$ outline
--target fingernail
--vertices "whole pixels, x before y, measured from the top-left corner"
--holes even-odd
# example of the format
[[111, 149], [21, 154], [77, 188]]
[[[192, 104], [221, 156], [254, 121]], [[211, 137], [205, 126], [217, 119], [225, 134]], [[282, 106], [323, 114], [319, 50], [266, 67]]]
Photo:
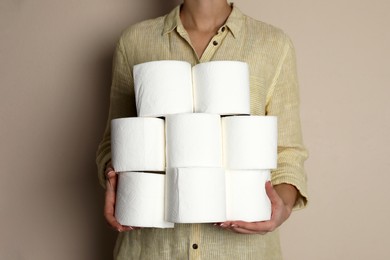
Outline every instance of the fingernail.
[[221, 227], [225, 227], [225, 224], [223, 223], [220, 224]]
[[123, 231], [119, 228], [117, 228], [117, 231], [119, 232]]
[[231, 224], [231, 227], [235, 228], [238, 227], [236, 224]]

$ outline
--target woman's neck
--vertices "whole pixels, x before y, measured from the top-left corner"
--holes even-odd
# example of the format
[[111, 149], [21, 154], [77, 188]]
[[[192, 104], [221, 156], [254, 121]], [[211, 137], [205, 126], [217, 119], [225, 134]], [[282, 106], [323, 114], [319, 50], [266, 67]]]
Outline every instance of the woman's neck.
[[193, 30], [203, 32], [213, 32], [221, 26], [222, 26], [228, 17], [231, 11], [231, 7], [226, 0], [185, 0], [181, 10], [180, 16], [184, 27], [188, 30], [192, 31]]

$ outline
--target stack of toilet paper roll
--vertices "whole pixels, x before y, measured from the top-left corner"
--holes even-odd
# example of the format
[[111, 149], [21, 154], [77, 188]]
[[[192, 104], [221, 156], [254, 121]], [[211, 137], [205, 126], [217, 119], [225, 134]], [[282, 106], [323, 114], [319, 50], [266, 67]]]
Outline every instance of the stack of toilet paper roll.
[[217, 61], [198, 64], [193, 67], [188, 63], [180, 61], [154, 61], [133, 66], [135, 95], [138, 117], [113, 119], [111, 123], [111, 146], [113, 167], [119, 175], [115, 214], [118, 221], [124, 225], [147, 227], [170, 228], [176, 223], [205, 223], [222, 222], [228, 220], [259, 221], [270, 219], [271, 209], [270, 202], [265, 192], [265, 182], [270, 179], [270, 170], [276, 168], [277, 160], [277, 121], [275, 116], [250, 116], [249, 79], [248, 64], [236, 61]]

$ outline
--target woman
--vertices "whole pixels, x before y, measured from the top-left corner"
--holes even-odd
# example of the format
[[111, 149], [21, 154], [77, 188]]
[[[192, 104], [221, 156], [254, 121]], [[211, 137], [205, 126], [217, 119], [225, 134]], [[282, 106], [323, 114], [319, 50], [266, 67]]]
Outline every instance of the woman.
[[[293, 209], [302, 208], [307, 204], [306, 176], [303, 170], [303, 163], [307, 155], [302, 143], [299, 113], [299, 102], [294, 50], [291, 41], [281, 30], [253, 19], [241, 13], [236, 6], [228, 4], [226, 0], [185, 0], [183, 4], [165, 16], [139, 23], [128, 28], [121, 37], [117, 46], [113, 67], [113, 77], [111, 89], [111, 102], [108, 123], [104, 136], [97, 153], [100, 182], [106, 187], [105, 216], [108, 224], [120, 232], [114, 254], [117, 259], [281, 259], [281, 255], [277, 228], [289, 217]], [[272, 203], [272, 216], [270, 221], [257, 222], [229, 221], [216, 225], [208, 224], [176, 224], [174, 229], [142, 229], [119, 225], [114, 216], [117, 176], [110, 163], [110, 120], [114, 118], [136, 116], [132, 72], [134, 65], [154, 60], [183, 60], [194, 64], [215, 60], [235, 60], [247, 62], [250, 69], [251, 115], [274, 115], [278, 117], [278, 168], [272, 172], [272, 183], [266, 183], [266, 191]]]

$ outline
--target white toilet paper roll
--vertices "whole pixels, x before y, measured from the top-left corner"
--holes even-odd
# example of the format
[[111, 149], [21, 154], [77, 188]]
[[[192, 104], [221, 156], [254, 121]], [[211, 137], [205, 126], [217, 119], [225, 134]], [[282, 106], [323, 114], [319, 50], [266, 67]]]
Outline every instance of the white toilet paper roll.
[[224, 164], [227, 169], [273, 169], [277, 167], [277, 118], [273, 116], [235, 116], [231, 117], [226, 117], [222, 118], [224, 157]]
[[139, 117], [155, 117], [164, 116], [168, 114], [183, 113], [189, 113], [193, 111], [192, 79], [191, 64], [181, 61], [166, 60], [162, 61], [154, 61], [135, 65], [133, 69], [135, 95], [137, 111]]
[[195, 108], [195, 112], [208, 113], [213, 113], [223, 115], [246, 114], [250, 115], [250, 95], [249, 72], [248, 63], [237, 61], [213, 61], [211, 62], [201, 63], [193, 67], [194, 102]]
[[226, 171], [226, 187], [227, 197], [226, 201], [227, 205], [227, 220], [240, 220], [249, 222], [269, 220], [271, 216], [271, 204], [265, 190], [265, 185], [266, 181], [270, 180], [270, 170], [236, 170], [232, 171]]
[[221, 222], [226, 220], [226, 199], [225, 174], [223, 168], [172, 168], [167, 169], [166, 200], [166, 220], [175, 223], [206, 223]]
[[174, 228], [174, 224], [164, 221], [165, 185], [165, 175], [141, 172], [124, 172], [119, 174], [116, 199], [115, 217], [121, 225], [140, 227]]
[[163, 119], [155, 118], [120, 118], [111, 120], [111, 142], [112, 164], [116, 172], [131, 171], [165, 171], [165, 127]]
[[191, 114], [184, 114], [168, 115], [166, 118], [166, 147], [167, 167], [173, 168], [176, 167], [222, 167], [222, 137], [220, 115], [193, 113]]

